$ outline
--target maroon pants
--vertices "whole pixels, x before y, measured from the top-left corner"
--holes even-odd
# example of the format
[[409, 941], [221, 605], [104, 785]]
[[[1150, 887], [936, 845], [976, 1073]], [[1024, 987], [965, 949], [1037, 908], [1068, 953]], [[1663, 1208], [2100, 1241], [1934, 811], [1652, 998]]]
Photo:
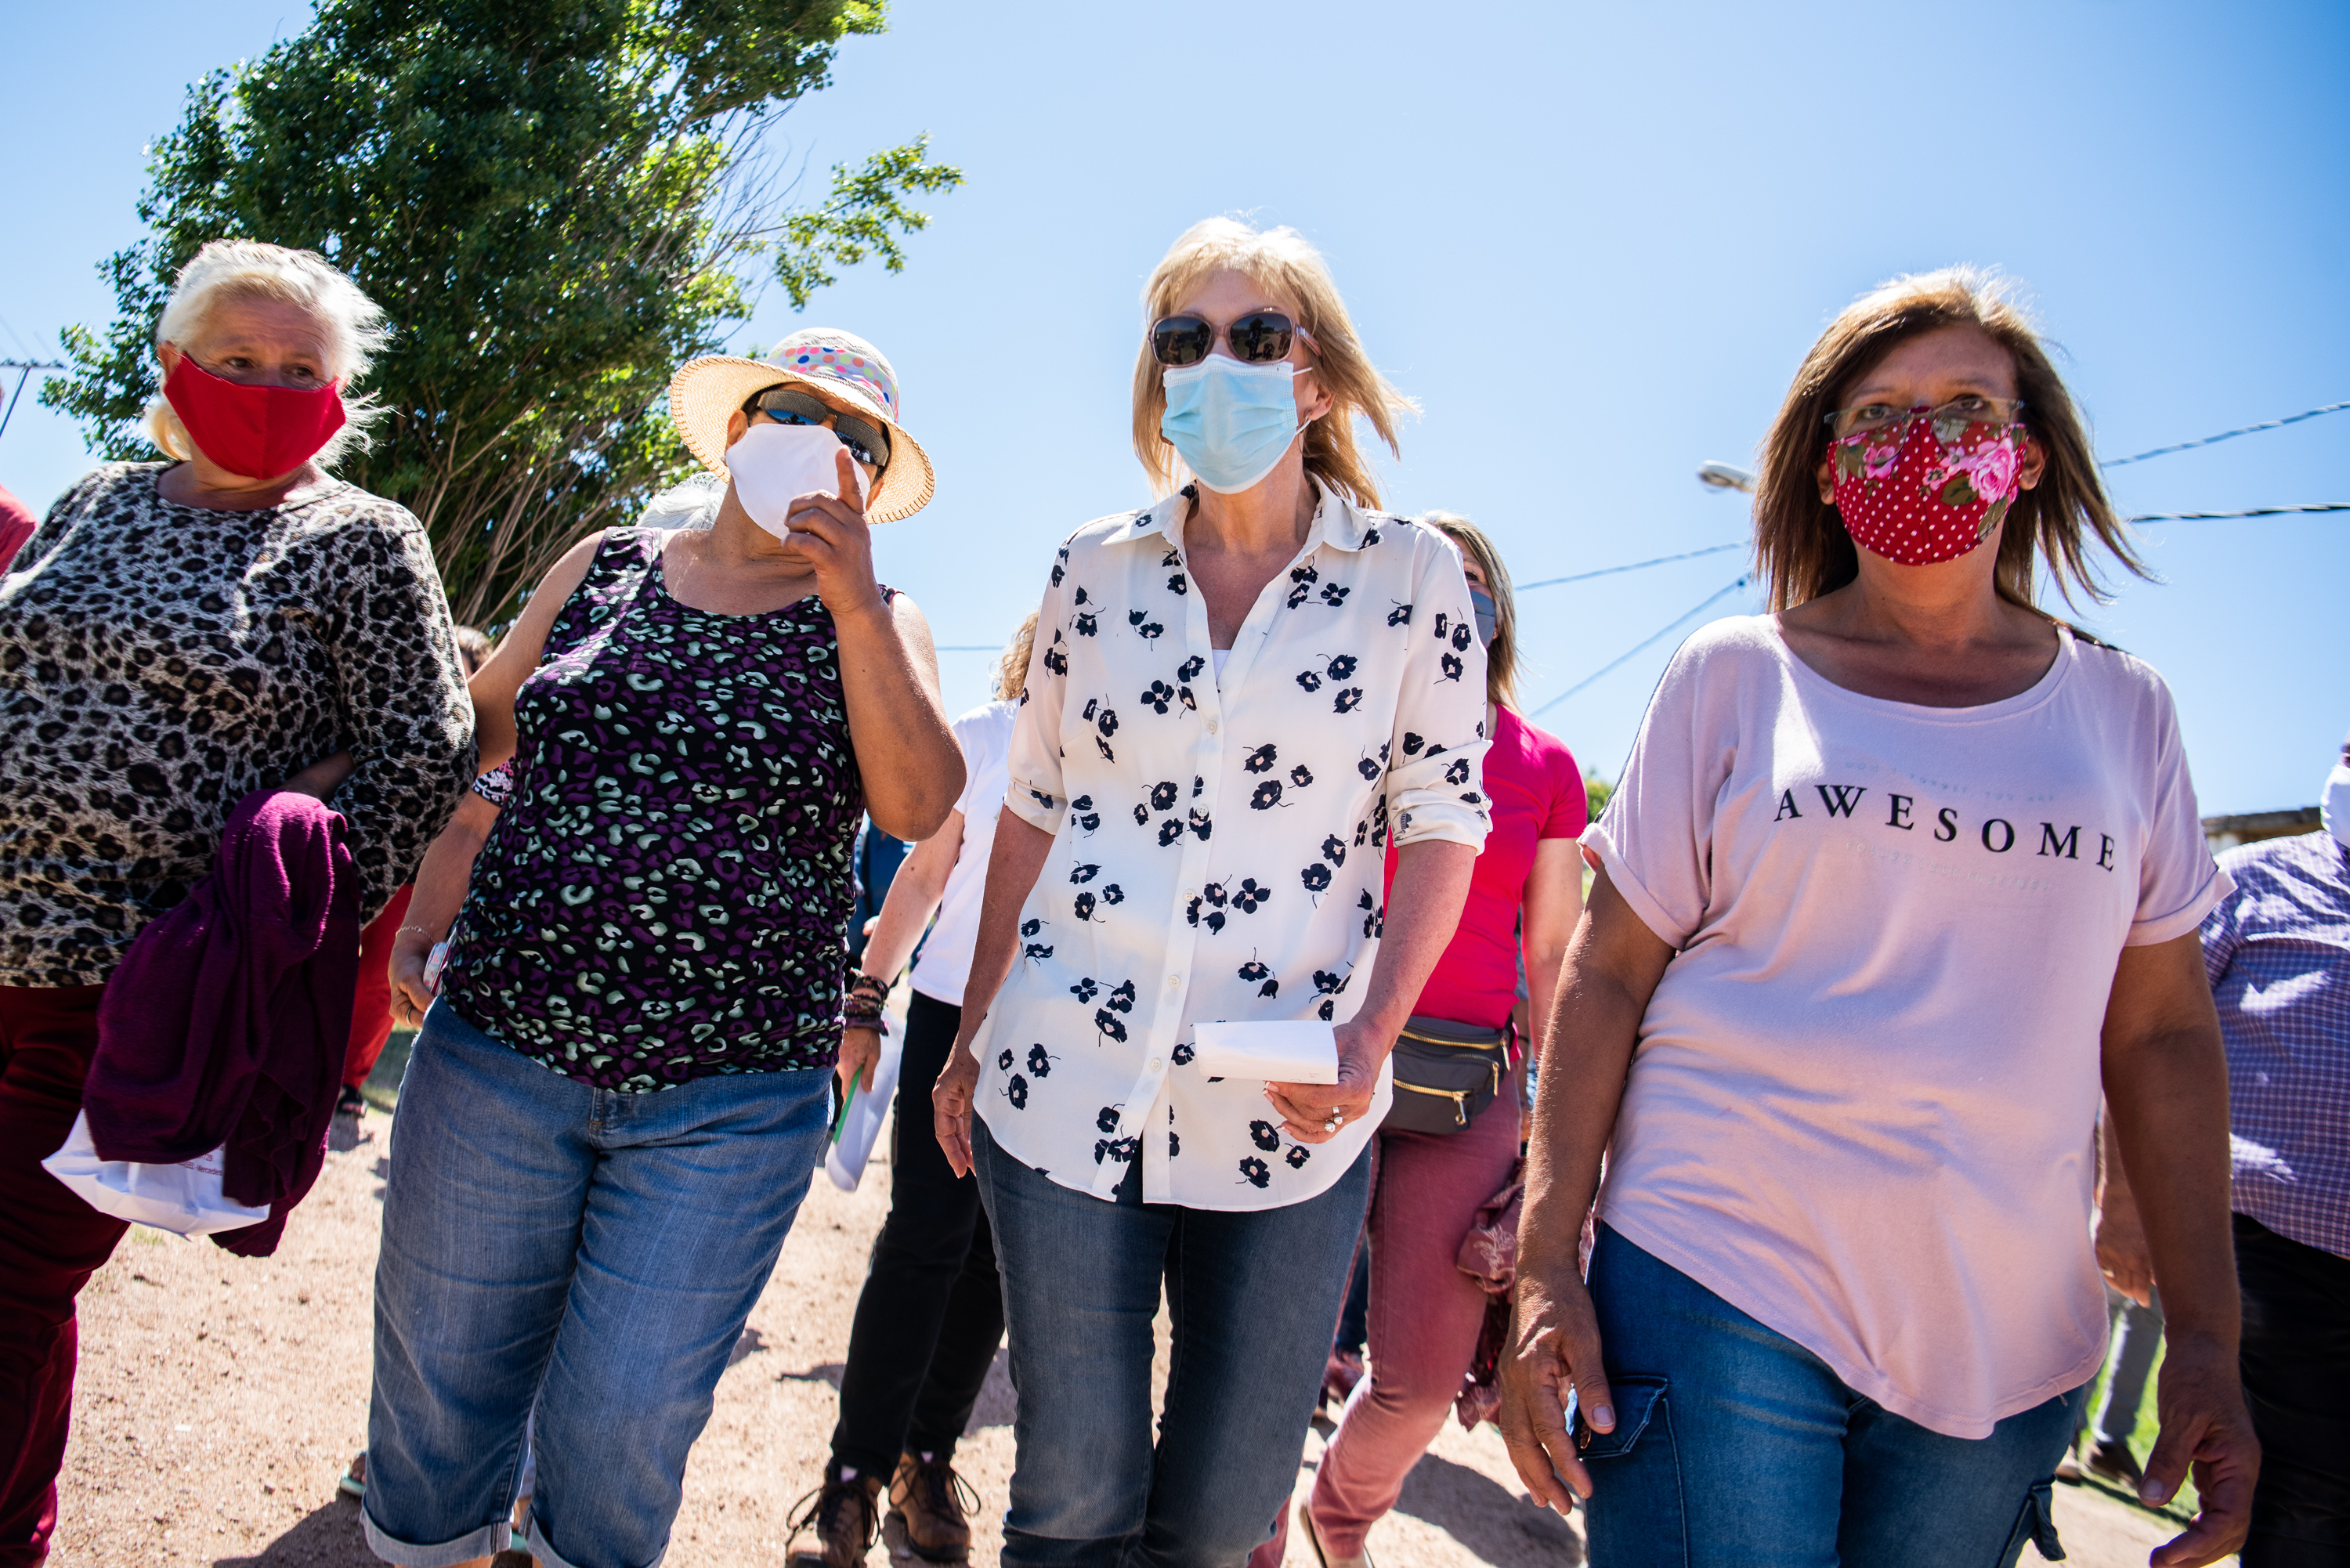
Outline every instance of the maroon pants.
[[365, 928], [354, 1001], [354, 1011], [342, 1083], [354, 1090], [366, 1084], [394, 1027], [391, 1010], [392, 990], [389, 971], [392, 948], [414, 892], [411, 885], [400, 888], [381, 913]]
[[57, 1480], [67, 1444], [77, 1352], [75, 1296], [128, 1229], [127, 1222], [99, 1213], [47, 1174], [39, 1162], [64, 1143], [79, 1109], [86, 1069], [95, 1046], [101, 987], [26, 988], [0, 986], [0, 1568], [30, 1568], [45, 1560], [57, 1521]]

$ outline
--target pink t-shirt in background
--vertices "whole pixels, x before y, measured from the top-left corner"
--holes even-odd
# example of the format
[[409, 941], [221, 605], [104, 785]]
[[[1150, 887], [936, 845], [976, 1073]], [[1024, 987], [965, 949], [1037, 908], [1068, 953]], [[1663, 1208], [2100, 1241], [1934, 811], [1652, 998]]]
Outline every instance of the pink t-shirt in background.
[[1677, 950], [1645, 1014], [1614, 1137], [1600, 1217], [1627, 1239], [1821, 1356], [1856, 1392], [1937, 1432], [1965, 1438], [2089, 1380], [2104, 1357], [2106, 1307], [2088, 1230], [2103, 1017], [2121, 949], [2189, 935], [2230, 887], [2204, 842], [2169, 692], [2150, 667], [2065, 633], [2049, 671], [2028, 691], [1994, 704], [1941, 710], [1866, 697], [1833, 685], [1789, 651], [1772, 617], [1724, 619], [1700, 631], [1676, 654], [1653, 699], [1619, 789], [1583, 840], [1640, 919]]
[[[1587, 824], [1587, 796], [1579, 767], [1564, 742], [1505, 708], [1498, 708], [1492, 742], [1483, 762], [1483, 792], [1491, 804], [1492, 827], [1473, 869], [1472, 880], [1459, 926], [1413, 1009], [1413, 1012], [1487, 1028], [1503, 1028], [1516, 1002], [1519, 979], [1517, 919], [1540, 839], [1575, 839]], [[1396, 855], [1388, 850], [1386, 877], [1391, 888]]]

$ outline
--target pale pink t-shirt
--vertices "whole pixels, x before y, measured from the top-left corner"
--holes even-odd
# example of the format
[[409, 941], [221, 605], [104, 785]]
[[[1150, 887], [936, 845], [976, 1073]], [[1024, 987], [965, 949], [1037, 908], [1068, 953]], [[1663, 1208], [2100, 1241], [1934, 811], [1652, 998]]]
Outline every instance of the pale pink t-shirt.
[[2230, 886], [2206, 848], [2168, 690], [2142, 661], [2065, 635], [2049, 672], [2021, 696], [1978, 707], [1941, 710], [1866, 697], [1837, 688], [1795, 658], [1765, 616], [1703, 628], [1676, 655], [1654, 696], [1620, 786], [1584, 841], [1642, 921], [1677, 950], [1645, 1013], [1614, 1138], [1600, 1217], [1627, 1239], [1816, 1354], [1856, 1391], [1937, 1432], [1966, 1438], [2091, 1378], [2104, 1355], [2106, 1310], [2088, 1231], [2102, 1021], [2121, 949], [2190, 934]]

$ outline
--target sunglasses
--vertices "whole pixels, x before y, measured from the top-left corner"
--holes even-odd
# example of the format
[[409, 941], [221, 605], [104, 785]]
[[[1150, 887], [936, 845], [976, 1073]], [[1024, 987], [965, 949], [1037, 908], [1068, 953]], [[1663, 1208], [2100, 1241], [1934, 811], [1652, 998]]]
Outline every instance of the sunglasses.
[[830, 429], [849, 450], [853, 459], [880, 472], [887, 472], [891, 448], [887, 431], [866, 419], [837, 410], [812, 395], [785, 384], [761, 390], [743, 405], [744, 413], [764, 412], [780, 424], [816, 426]]
[[1225, 338], [1234, 357], [1246, 364], [1268, 364], [1286, 358], [1295, 337], [1312, 346], [1312, 335], [1281, 311], [1263, 310], [1243, 316], [1221, 331], [1213, 324], [1196, 315], [1176, 315], [1160, 319], [1150, 330], [1152, 354], [1162, 366], [1182, 368], [1197, 364], [1209, 356], [1220, 334]]

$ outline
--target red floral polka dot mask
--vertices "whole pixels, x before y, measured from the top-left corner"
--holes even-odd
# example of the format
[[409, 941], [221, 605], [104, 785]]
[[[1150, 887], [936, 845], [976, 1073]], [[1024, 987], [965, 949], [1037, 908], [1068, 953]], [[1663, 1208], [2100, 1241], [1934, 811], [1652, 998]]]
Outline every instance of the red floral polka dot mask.
[[1857, 545], [1902, 565], [1929, 565], [1957, 559], [1998, 531], [2017, 492], [2027, 437], [2024, 425], [1933, 415], [1921, 406], [1903, 419], [1832, 440], [1833, 503]]

